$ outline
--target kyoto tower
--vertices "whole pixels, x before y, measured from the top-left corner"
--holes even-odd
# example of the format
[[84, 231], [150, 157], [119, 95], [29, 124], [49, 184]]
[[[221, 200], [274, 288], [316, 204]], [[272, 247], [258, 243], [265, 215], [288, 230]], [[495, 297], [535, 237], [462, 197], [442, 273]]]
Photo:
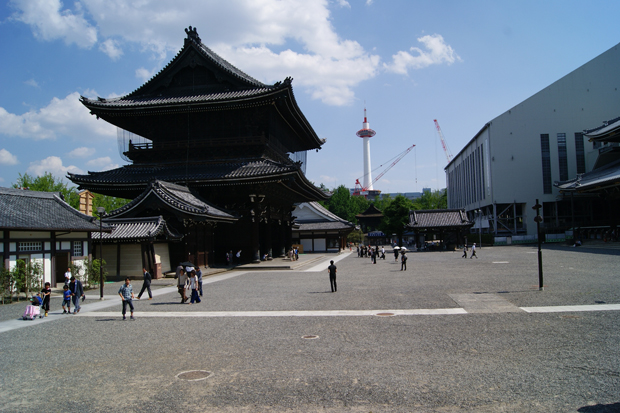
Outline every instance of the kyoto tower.
[[376, 132], [369, 128], [369, 124], [367, 120], [366, 112], [366, 108], [364, 108], [364, 120], [362, 129], [355, 134], [364, 140], [363, 141], [364, 173], [363, 186], [364, 190], [373, 190], [373, 183], [371, 173], [370, 148], [370, 143], [369, 141], [371, 137], [375, 136]]

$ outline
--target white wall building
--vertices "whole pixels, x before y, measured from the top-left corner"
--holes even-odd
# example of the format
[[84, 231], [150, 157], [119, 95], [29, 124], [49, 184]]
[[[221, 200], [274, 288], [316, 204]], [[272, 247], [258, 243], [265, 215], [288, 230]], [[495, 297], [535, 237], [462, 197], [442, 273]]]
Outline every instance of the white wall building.
[[620, 116], [620, 43], [487, 123], [445, 168], [447, 184], [448, 208], [455, 209], [464, 208], [475, 223], [473, 231], [481, 227], [483, 231], [497, 235], [536, 234], [535, 213], [531, 208], [538, 198], [543, 207], [542, 212], [547, 232], [560, 231], [569, 224], [571, 212], [553, 182], [571, 180], [578, 174], [591, 171], [598, 155], [597, 145], [583, 139], [583, 131], [599, 126], [602, 122]]

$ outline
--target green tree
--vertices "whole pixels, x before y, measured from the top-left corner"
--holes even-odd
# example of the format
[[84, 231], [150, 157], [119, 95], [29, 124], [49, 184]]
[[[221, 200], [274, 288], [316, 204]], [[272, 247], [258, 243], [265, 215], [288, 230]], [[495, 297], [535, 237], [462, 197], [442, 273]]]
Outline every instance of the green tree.
[[447, 192], [445, 188], [440, 190], [424, 192], [422, 196], [414, 201], [414, 209], [419, 210], [443, 209], [447, 209]]
[[88, 259], [84, 261], [84, 277], [87, 284], [89, 288], [100, 283], [100, 276], [102, 276], [104, 283], [108, 274], [106, 270], [106, 261], [102, 259], [94, 259], [90, 262]]
[[352, 210], [353, 212], [352, 206], [350, 192], [343, 184], [333, 191], [332, 195], [325, 205], [329, 211], [333, 213], [339, 217], [348, 221], [352, 221], [352, 219], [355, 219], [353, 213], [353, 218], [351, 218]]
[[399, 246], [402, 246], [402, 239], [405, 227], [409, 222], [409, 213], [412, 208], [413, 210], [413, 205], [411, 201], [402, 195], [397, 195], [389, 205], [382, 211], [384, 215], [383, 221], [379, 228], [387, 235], [396, 234]]
[[28, 298], [30, 291], [37, 290], [41, 287], [41, 283], [43, 272], [42, 266], [39, 260], [25, 260], [17, 259], [13, 274], [13, 281], [18, 294], [23, 290], [27, 298]]
[[13, 188], [27, 188], [34, 191], [49, 192], [60, 192], [63, 196], [65, 201], [75, 209], [79, 209], [79, 195], [75, 188], [67, 186], [61, 179], [55, 178], [50, 172], [46, 172], [41, 176], [33, 177], [27, 173], [19, 175], [17, 182], [13, 184]]
[[351, 204], [351, 211], [352, 217], [351, 222], [357, 223], [355, 216], [365, 211], [370, 206], [370, 202], [365, 197], [361, 196], [352, 196], [350, 204]]
[[[74, 208], [79, 210], [79, 193], [74, 186], [69, 186], [60, 179], [55, 177], [49, 172], [45, 172], [43, 176], [33, 177], [27, 173], [19, 175], [17, 182], [13, 184], [13, 188], [27, 188], [34, 191], [49, 192], [60, 192], [63, 196], [65, 201]], [[103, 206], [107, 212], [117, 209], [131, 201], [127, 199], [118, 198], [100, 194], [94, 193], [93, 204], [93, 210], [96, 210], [98, 206]]]

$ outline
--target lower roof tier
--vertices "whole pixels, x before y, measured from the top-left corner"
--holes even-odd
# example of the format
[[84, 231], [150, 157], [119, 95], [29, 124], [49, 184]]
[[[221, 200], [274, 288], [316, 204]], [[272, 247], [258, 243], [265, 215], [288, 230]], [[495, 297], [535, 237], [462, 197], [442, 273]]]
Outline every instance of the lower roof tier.
[[277, 187], [271, 191], [275, 196], [285, 199], [289, 202], [300, 202], [329, 199], [329, 195], [315, 186], [304, 176], [299, 163], [287, 164], [280, 163], [267, 159], [242, 159], [231, 162], [219, 162], [165, 165], [129, 165], [102, 172], [90, 172], [84, 175], [68, 173], [68, 178], [81, 189], [87, 189], [96, 193], [128, 199], [132, 199], [140, 195], [152, 181], [158, 180], [185, 185], [196, 189], [209, 200], [216, 202], [209, 193], [217, 194], [218, 198], [234, 198], [247, 191], [261, 190], [268, 191], [268, 186]]

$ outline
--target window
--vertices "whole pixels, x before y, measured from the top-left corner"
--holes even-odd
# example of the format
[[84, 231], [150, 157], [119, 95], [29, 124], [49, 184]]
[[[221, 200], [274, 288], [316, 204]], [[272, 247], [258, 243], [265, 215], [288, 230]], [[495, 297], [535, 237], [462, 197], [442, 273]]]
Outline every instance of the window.
[[568, 180], [568, 173], [567, 156], [566, 133], [557, 133], [558, 148], [559, 168], [559, 175], [560, 181], [564, 181]]
[[542, 165], [543, 190], [544, 194], [551, 194], [552, 192], [551, 162], [550, 161], [550, 153], [549, 134], [541, 134], [541, 143]]
[[80, 241], [75, 241], [77, 242], [73, 242], [73, 256], [77, 256], [75, 257], [81, 256], [83, 255], [82, 244], [82, 242]]
[[584, 146], [583, 133], [575, 133], [575, 140], [576, 162], [577, 174], [581, 174], [586, 172], [585, 161], [585, 155]]
[[42, 251], [42, 242], [38, 241], [39, 242], [19, 242], [19, 252], [25, 252]]

